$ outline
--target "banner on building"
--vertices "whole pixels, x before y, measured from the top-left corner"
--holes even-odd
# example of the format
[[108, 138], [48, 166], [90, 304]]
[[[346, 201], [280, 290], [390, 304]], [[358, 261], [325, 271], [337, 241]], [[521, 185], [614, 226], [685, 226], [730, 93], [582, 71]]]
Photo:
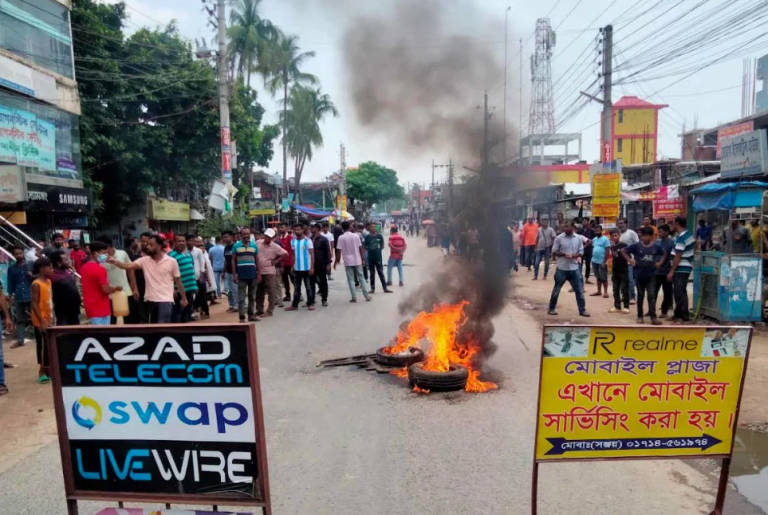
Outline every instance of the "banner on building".
[[180, 325], [112, 326], [61, 326], [49, 330], [54, 400], [67, 499], [95, 499], [140, 502], [262, 506], [271, 514], [267, 474], [266, 451], [254, 329], [252, 325], [228, 325], [196, 325], [194, 329]]
[[540, 378], [535, 457], [537, 461], [585, 459], [700, 457], [727, 456], [731, 454], [748, 355], [752, 329], [748, 327], [679, 327], [647, 328], [639, 333], [633, 327], [589, 326], [545, 326], [543, 337], [543, 352]]
[[663, 218], [669, 221], [678, 216], [685, 216], [687, 212], [687, 203], [685, 198], [681, 197], [663, 200], [653, 200], [653, 218], [656, 219]]
[[25, 174], [23, 174], [19, 166], [15, 165], [0, 165], [0, 203], [16, 203], [25, 201], [27, 197]]
[[731, 126], [722, 128], [718, 130], [717, 139], [716, 157], [721, 158], [722, 146], [723, 143], [727, 138], [754, 131], [754, 122], [750, 121], [746, 122]]
[[619, 216], [620, 202], [621, 174], [596, 174], [592, 176], [592, 210], [591, 215], [594, 217], [610, 217], [614, 218]]
[[151, 218], [160, 221], [190, 221], [190, 207], [188, 203], [177, 202], [161, 199], [153, 199], [151, 202]]
[[30, 167], [46, 171], [56, 171], [57, 167], [56, 148], [56, 129], [54, 125], [38, 118], [35, 114], [23, 110], [0, 107], [0, 162], [11, 163], [16, 163], [21, 166]]
[[766, 159], [768, 159], [768, 141], [765, 128], [756, 131], [748, 132], [733, 136], [723, 141], [722, 146], [721, 165], [721, 178], [739, 178], [756, 175], [762, 175], [766, 173]]
[[622, 190], [621, 196], [623, 200], [632, 201], [644, 201], [667, 200], [671, 200], [680, 198], [680, 191], [678, 185], [671, 185], [667, 186], [663, 186], [658, 189], [653, 191], [637, 192], [623, 192]]

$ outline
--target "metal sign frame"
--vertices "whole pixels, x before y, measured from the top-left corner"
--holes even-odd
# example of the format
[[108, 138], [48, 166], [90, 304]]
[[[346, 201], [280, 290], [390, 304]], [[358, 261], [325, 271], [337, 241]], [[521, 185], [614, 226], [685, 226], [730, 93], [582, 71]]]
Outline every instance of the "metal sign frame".
[[[152, 325], [100, 326], [64, 326], [48, 328], [47, 334], [55, 412], [67, 503], [68, 515], [78, 515], [78, 500], [119, 502], [121, 507], [123, 502], [165, 503], [169, 509], [171, 504], [214, 505], [214, 512], [217, 505], [261, 507], [263, 515], [272, 515], [268, 476], [267, 455], [255, 328], [254, 324], [158, 324]], [[114, 336], [127, 335], [135, 336], [150, 333], [156, 334], [164, 330], [170, 334], [191, 333], [199, 335], [238, 331], [245, 333], [247, 349], [247, 356], [256, 443], [254, 449], [259, 477], [257, 483], [261, 499], [247, 499], [218, 495], [123, 492], [109, 492], [78, 490], [75, 485], [62, 389], [62, 379], [59, 374], [59, 362], [57, 338], [75, 333], [86, 333], [103, 332]]]
[[[673, 327], [677, 329], [700, 330], [732, 329], [749, 330], [749, 339], [739, 386], [739, 393], [736, 405], [732, 430], [731, 446], [728, 452], [720, 454], [686, 455], [597, 457], [537, 460], [537, 444], [534, 442], [532, 475], [531, 510], [532, 515], [538, 515], [538, 479], [540, 463], [550, 463], [604, 461], [656, 460], [679, 459], [721, 459], [721, 469], [714, 509], [708, 515], [722, 515], [724, 506], [734, 445], [745, 381], [748, 369], [749, 358], [752, 346], [753, 328], [749, 326], [703, 326], [681, 325]], [[544, 324], [542, 330], [536, 415], [535, 438], [538, 439], [541, 410], [541, 392], [543, 376], [544, 345], [546, 341], [546, 333], [549, 328], [565, 327], [570, 328], [590, 328], [639, 329], [638, 326], [627, 325], [553, 324]]]

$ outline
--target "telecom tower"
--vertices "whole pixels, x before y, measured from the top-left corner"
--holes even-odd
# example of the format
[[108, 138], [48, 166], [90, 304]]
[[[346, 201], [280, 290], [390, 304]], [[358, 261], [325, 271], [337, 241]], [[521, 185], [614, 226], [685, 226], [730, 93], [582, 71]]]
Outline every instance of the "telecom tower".
[[531, 77], [532, 83], [528, 135], [534, 135], [555, 134], [555, 128], [551, 70], [551, 60], [556, 40], [556, 33], [552, 30], [549, 18], [541, 18], [536, 21], [535, 42], [535, 50], [531, 58]]

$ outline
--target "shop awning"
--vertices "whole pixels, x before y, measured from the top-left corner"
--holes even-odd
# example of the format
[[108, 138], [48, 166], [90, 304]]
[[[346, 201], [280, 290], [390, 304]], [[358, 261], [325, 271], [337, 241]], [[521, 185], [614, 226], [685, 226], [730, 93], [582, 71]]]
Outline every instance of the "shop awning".
[[718, 211], [729, 211], [737, 207], [752, 207], [762, 205], [762, 191], [768, 188], [768, 183], [756, 181], [747, 182], [706, 184], [689, 192], [695, 196], [693, 206], [696, 212], [711, 210]]

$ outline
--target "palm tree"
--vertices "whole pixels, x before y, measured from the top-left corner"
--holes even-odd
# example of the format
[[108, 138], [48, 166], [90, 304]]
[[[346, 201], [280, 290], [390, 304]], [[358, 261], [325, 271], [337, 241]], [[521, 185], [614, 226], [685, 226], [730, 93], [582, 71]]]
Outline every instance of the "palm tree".
[[240, 79], [246, 78], [246, 83], [250, 84], [251, 72], [257, 69], [260, 57], [265, 44], [276, 36], [277, 30], [269, 20], [262, 18], [259, 14], [259, 5], [262, 0], [235, 0], [234, 6], [230, 14], [230, 25], [227, 30], [229, 42], [228, 47], [228, 54], [233, 60], [237, 59], [237, 72]]
[[282, 128], [283, 134], [282, 140], [283, 152], [283, 178], [284, 186], [287, 192], [287, 134], [289, 91], [293, 85], [316, 84], [319, 80], [313, 75], [301, 71], [301, 66], [310, 58], [315, 57], [315, 52], [301, 52], [297, 43], [298, 36], [278, 33], [277, 37], [265, 46], [262, 58], [259, 62], [259, 69], [266, 78], [265, 84], [268, 91], [273, 95], [282, 90], [283, 96]]
[[291, 91], [289, 106], [284, 112], [282, 121], [287, 128], [286, 138], [287, 146], [291, 156], [294, 160], [295, 172], [295, 180], [294, 191], [298, 192], [301, 203], [300, 182], [304, 167], [307, 161], [311, 161], [313, 154], [313, 148], [323, 147], [323, 138], [319, 123], [328, 115], [339, 116], [336, 107], [328, 95], [321, 92], [320, 88], [315, 89], [298, 86], [294, 86]]

